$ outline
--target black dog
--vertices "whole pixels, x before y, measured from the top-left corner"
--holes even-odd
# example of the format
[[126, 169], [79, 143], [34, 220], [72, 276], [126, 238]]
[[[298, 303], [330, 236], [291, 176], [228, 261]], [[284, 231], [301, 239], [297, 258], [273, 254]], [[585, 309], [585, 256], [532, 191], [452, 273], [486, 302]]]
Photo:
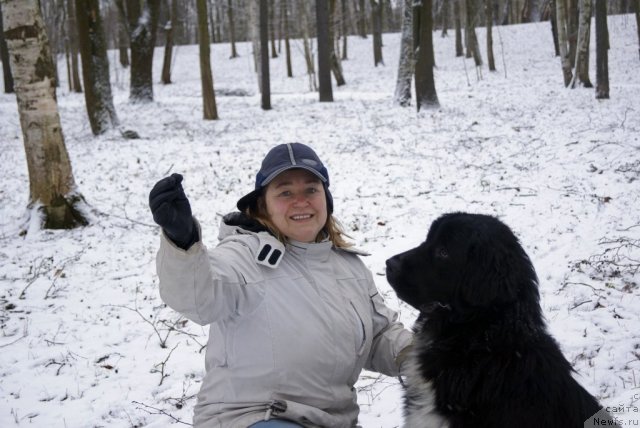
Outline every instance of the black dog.
[[569, 428], [600, 425], [615, 426], [615, 421], [586, 390], [573, 379], [571, 366], [547, 331], [539, 303], [538, 280], [529, 258], [510, 229], [494, 217], [474, 214], [456, 213], [444, 215], [433, 222], [425, 242], [416, 248], [395, 256], [387, 261], [387, 278], [399, 297], [420, 312], [415, 327], [414, 347], [409, 362], [405, 395], [405, 426], [412, 428], [448, 427], [499, 428], [558, 427]]

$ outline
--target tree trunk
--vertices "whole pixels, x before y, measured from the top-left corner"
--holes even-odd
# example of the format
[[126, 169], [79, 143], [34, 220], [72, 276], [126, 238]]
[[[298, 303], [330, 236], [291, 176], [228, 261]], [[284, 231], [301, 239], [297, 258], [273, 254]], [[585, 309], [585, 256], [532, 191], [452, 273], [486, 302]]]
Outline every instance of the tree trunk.
[[344, 77], [339, 55], [336, 52], [334, 40], [336, 32], [336, 0], [329, 0], [329, 36], [330, 58], [332, 72], [336, 81], [337, 86], [341, 86], [346, 84]]
[[532, 0], [524, 0], [522, 9], [521, 14], [520, 22], [523, 23], [527, 23], [531, 22], [532, 2]]
[[637, 30], [639, 46], [638, 53], [639, 51], [639, 58], [640, 56], [640, 0], [635, 0], [634, 4], [635, 6], [635, 14]]
[[464, 56], [463, 55], [462, 33], [461, 26], [461, 17], [460, 2], [463, 0], [453, 0], [454, 6], [454, 15], [455, 35], [456, 57]]
[[118, 10], [117, 21], [118, 19], [118, 27], [117, 31], [118, 37], [119, 61], [123, 68], [128, 68], [130, 65], [128, 50], [129, 46], [129, 36], [125, 10], [123, 8], [121, 2], [116, 1], [116, 6]]
[[606, 0], [595, 0], [595, 15], [596, 37], [596, 99], [609, 99], [608, 57], [608, 44], [607, 9]]
[[302, 35], [305, 61], [307, 68], [307, 72], [309, 80], [309, 85], [310, 91], [317, 91], [318, 89], [316, 82], [315, 65], [310, 46], [310, 38], [309, 33], [310, 21], [309, 19], [306, 0], [300, 0], [298, 7], [301, 14], [302, 27]]
[[197, 11], [200, 66], [202, 87], [203, 99], [203, 118], [206, 120], [214, 120], [218, 119], [214, 89], [213, 88], [213, 80], [210, 62], [210, 41], [207, 18], [207, 4], [206, 0], [196, 0]]
[[371, 0], [371, 17], [372, 27], [373, 43], [374, 61], [374, 65], [376, 68], [378, 64], [384, 65], [382, 54], [382, 12], [383, 8], [382, 3], [381, 5], [382, 0]]
[[171, 84], [171, 65], [173, 54], [173, 42], [174, 26], [177, 16], [177, 0], [171, 0], [171, 6], [169, 14], [169, 18], [164, 28], [166, 37], [161, 80], [163, 84]]
[[329, 13], [327, 0], [316, 0], [316, 19], [317, 37], [319, 92], [321, 102], [332, 102], [333, 98], [331, 80], [330, 48], [329, 25]]
[[289, 35], [289, 23], [288, 0], [281, 0], [283, 26], [283, 28], [285, 47], [286, 66], [287, 70], [287, 76], [291, 78], [293, 75], [292, 70], [291, 53]]
[[[145, 0], [141, 9], [141, 1], [125, 1], [127, 18], [128, 18], [131, 50], [130, 100], [134, 102], [149, 102], [153, 101], [153, 89], [152, 66], [159, 12], [159, 0]], [[121, 2], [124, 0], [117, 0]]]
[[411, 99], [411, 84], [414, 71], [414, 56], [413, 27], [413, 4], [414, 0], [403, 0], [403, 17], [398, 72], [394, 97], [395, 103], [403, 107], [410, 105]]
[[231, 54], [230, 58], [237, 58], [238, 56], [235, 43], [235, 26], [233, 10], [232, 0], [228, 0], [228, 9], [229, 29], [229, 33], [231, 48]]
[[551, 0], [550, 5], [550, 18], [552, 34], [553, 39], [554, 43], [555, 52], [555, 56], [560, 56], [559, 43], [558, 37], [557, 16], [556, 0]]
[[[579, 12], [578, 14], [578, 0], [566, 0], [567, 2], [566, 16], [565, 16], [567, 24], [567, 38], [569, 45], [569, 56], [570, 60], [576, 59], [575, 58], [577, 48]], [[570, 65], [573, 66], [573, 63]]]
[[269, 57], [269, 7], [268, 0], [260, 0], [259, 7], [260, 46], [261, 52], [261, 60], [260, 64], [261, 68], [261, 78], [262, 82], [261, 87], [262, 92], [261, 103], [262, 110], [270, 110], [271, 108], [270, 88]]
[[417, 110], [439, 106], [435, 85], [433, 70], [435, 61], [434, 56], [432, 34], [433, 21], [432, 14], [432, 0], [422, 0], [420, 5], [414, 2], [414, 18], [413, 16], [415, 53], [416, 58], [415, 67], [415, 82]]
[[591, 4], [591, 0], [581, 0], [578, 39], [575, 61], [575, 72], [570, 87], [575, 88], [578, 83], [585, 87], [589, 88], [593, 87], [589, 77], [589, 56], [590, 34], [591, 12], [592, 14]]
[[482, 60], [475, 29], [476, 26], [477, 12], [474, 6], [475, 0], [466, 0], [466, 21], [467, 43], [467, 57], [473, 56], [476, 67], [480, 67], [482, 64]]
[[359, 0], [358, 7], [358, 32], [361, 38], [367, 39], [366, 19], [365, 0]]
[[486, 29], [487, 33], [486, 41], [487, 43], [487, 50], [488, 66], [490, 71], [496, 71], [493, 47], [492, 27], [493, 23], [493, 0], [485, 0]]
[[68, 0], [67, 5], [68, 18], [67, 21], [67, 34], [69, 42], [70, 65], [71, 67], [69, 71], [70, 81], [70, 87], [73, 92], [79, 93], [83, 93], [82, 85], [80, 81], [80, 76], [78, 64], [78, 57], [79, 53], [77, 27], [74, 0]]
[[348, 20], [348, 13], [347, 0], [341, 0], [341, 30], [343, 38], [342, 50], [342, 54], [341, 59], [346, 61], [348, 58], [347, 50], [348, 46], [348, 28], [347, 24]]
[[107, 55], [106, 44], [99, 6], [99, 0], [76, 0], [76, 13], [79, 45], [82, 63], [82, 72], [84, 84], [86, 106], [93, 135], [99, 135], [112, 128], [116, 128], [119, 123], [113, 103], [109, 74], [109, 65]]
[[572, 77], [572, 69], [568, 49], [568, 45], [566, 25], [566, 12], [563, 0], [556, 0], [556, 14], [558, 33], [558, 38], [561, 62], [565, 87], [570, 84]]
[[2, 0], [4, 36], [8, 49], [15, 82], [15, 89], [24, 143], [30, 183], [29, 207], [40, 211], [45, 229], [67, 229], [88, 223], [79, 210], [79, 206], [83, 201], [82, 196], [77, 192], [69, 158], [64, 142], [55, 94], [54, 74], [50, 48], [39, 6], [39, 0]]
[[268, 9], [267, 26], [268, 24], [268, 36], [270, 36], [271, 48], [271, 58], [277, 58], [278, 56], [275, 41], [276, 30], [275, 19], [275, 5], [274, 0], [269, 0]]
[[450, 8], [449, 1], [447, 0], [443, 0], [442, 2], [441, 11], [442, 9], [441, 18], [441, 24], [442, 28], [441, 37], [446, 37], [447, 35], [448, 28], [449, 24], [449, 16]]
[[4, 37], [3, 26], [3, 20], [2, 9], [0, 6], [0, 59], [3, 65], [4, 89], [4, 93], [14, 93], [14, 83], [9, 62], [10, 62], [8, 49], [6, 41]]

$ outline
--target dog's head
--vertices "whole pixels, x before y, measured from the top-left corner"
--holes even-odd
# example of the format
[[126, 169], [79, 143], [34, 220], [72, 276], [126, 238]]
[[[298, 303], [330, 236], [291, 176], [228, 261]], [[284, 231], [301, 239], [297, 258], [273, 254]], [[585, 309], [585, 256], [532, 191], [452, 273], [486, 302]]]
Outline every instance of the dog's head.
[[387, 279], [400, 298], [422, 312], [428, 312], [437, 307], [446, 307], [458, 314], [490, 309], [496, 310], [521, 298], [538, 306], [537, 278], [531, 262], [513, 232], [504, 224], [494, 217], [485, 215], [461, 213], [444, 214], [432, 223], [425, 242], [415, 248], [387, 259]]

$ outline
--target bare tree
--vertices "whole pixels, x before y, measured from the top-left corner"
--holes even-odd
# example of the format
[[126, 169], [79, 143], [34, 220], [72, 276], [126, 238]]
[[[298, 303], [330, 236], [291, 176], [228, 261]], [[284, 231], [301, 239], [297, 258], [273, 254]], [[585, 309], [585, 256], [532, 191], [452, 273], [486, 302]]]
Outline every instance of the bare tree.
[[128, 68], [130, 65], [128, 50], [129, 46], [129, 42], [128, 27], [126, 19], [126, 15], [121, 7], [117, 7], [118, 11], [117, 18], [118, 22], [117, 27], [118, 44], [119, 54], [119, 62], [123, 68]]
[[169, 9], [169, 1], [164, 2], [169, 15], [164, 27], [165, 33], [165, 48], [163, 60], [163, 64], [161, 78], [161, 82], [164, 84], [171, 84], [171, 65], [173, 54], [173, 41], [174, 27], [177, 17], [177, 0], [171, 0], [171, 6]]
[[349, 10], [347, 0], [341, 0], [341, 32], [343, 39], [342, 55], [341, 58], [343, 60], [348, 60], [347, 48], [348, 50], [348, 24], [347, 26], [348, 21], [348, 17]]
[[2, 10], [0, 7], [0, 59], [3, 65], [4, 89], [5, 93], [14, 93], [14, 83], [9, 62], [9, 54], [6, 42], [4, 37], [3, 24], [3, 19]]
[[435, 62], [434, 58], [433, 41], [433, 32], [432, 0], [416, 0], [414, 3], [414, 15], [413, 19], [414, 31], [414, 49], [416, 58], [415, 67], [415, 75], [416, 103], [418, 112], [422, 108], [426, 108], [437, 107], [439, 104], [436, 91], [433, 71]]
[[557, 13], [556, 0], [551, 0], [549, 8], [550, 8], [550, 18], [552, 35], [554, 43], [555, 53], [556, 56], [560, 56], [559, 43], [557, 22]]
[[473, 57], [477, 68], [483, 65], [475, 29], [476, 27], [477, 12], [475, 8], [475, 0], [466, 0], [465, 4], [466, 8], [466, 17], [465, 36], [467, 44], [467, 52], [466, 57], [468, 58]]
[[609, 94], [608, 58], [608, 41], [607, 12], [607, 7], [606, 0], [595, 0], [595, 15], [596, 37], [596, 99], [609, 99]]
[[82, 72], [84, 84], [85, 101], [90, 124], [94, 135], [98, 135], [118, 126], [119, 122], [113, 103], [109, 74], [109, 64], [107, 56], [106, 44], [99, 6], [99, 0], [75, 0], [78, 36], [82, 65]]
[[275, 13], [275, 9], [276, 9], [274, 0], [269, 0], [268, 9], [268, 15], [267, 19], [268, 25], [268, 32], [270, 37], [271, 47], [271, 58], [277, 58], [278, 56], [275, 40], [276, 38], [276, 30]]
[[271, 110], [270, 83], [269, 56], [269, 7], [268, 0], [260, 0], [259, 7], [260, 44], [261, 54], [261, 60], [260, 64], [261, 68], [261, 96], [261, 106], [263, 110]]
[[358, 19], [357, 18], [358, 24], [358, 33], [360, 37], [366, 39], [367, 37], [367, 32], [366, 21], [367, 23], [366, 14], [366, 4], [365, 0], [359, 0], [358, 5], [357, 11]]
[[371, 16], [373, 41], [374, 63], [374, 67], [380, 64], [384, 65], [382, 54], [382, 13], [383, 9], [382, 0], [370, 0], [371, 8]]
[[493, 26], [493, 0], [485, 0], [485, 5], [486, 27], [487, 35], [486, 39], [487, 47], [487, 52], [488, 66], [490, 71], [496, 71], [493, 47], [492, 24]]
[[235, 26], [233, 9], [232, 0], [228, 0], [228, 5], [227, 12], [228, 10], [229, 28], [229, 33], [231, 48], [231, 58], [235, 58], [239, 56], [237, 53], [235, 41]]
[[340, 57], [336, 52], [336, 49], [334, 39], [337, 32], [336, 29], [336, 0], [329, 0], [329, 42], [331, 69], [338, 87], [346, 84], [343, 73]]
[[329, 24], [329, 15], [328, 0], [316, 0], [316, 7], [317, 44], [318, 65], [319, 93], [321, 102], [333, 102], [333, 97], [331, 79], [330, 49]]
[[55, 94], [55, 80], [50, 48], [39, 6], [39, 0], [1, 0], [0, 5], [4, 13], [3, 20], [4, 36], [7, 44], [12, 68], [21, 127], [23, 134], [30, 184], [29, 208], [33, 210], [37, 209], [42, 217], [43, 227], [49, 229], [66, 229], [88, 224], [78, 207], [83, 203], [83, 198], [77, 191], [68, 154], [64, 142]]
[[[318, 90], [316, 79], [315, 67], [309, 32], [310, 21], [307, 6], [307, 0], [299, 0], [298, 9], [301, 14], [301, 22], [303, 45], [305, 62], [307, 67], [307, 73], [309, 80], [309, 87], [312, 92]], [[330, 83], [330, 76], [329, 81]]]
[[441, 37], [443, 38], [447, 36], [447, 34], [449, 23], [450, 5], [448, 0], [443, 0], [441, 4], [441, 24], [442, 28]]
[[213, 87], [213, 80], [210, 62], [210, 40], [207, 22], [207, 4], [206, 0], [196, 0], [198, 20], [199, 40], [200, 66], [203, 98], [203, 118], [207, 120], [213, 120], [218, 119], [215, 95]]
[[562, 0], [556, 0], [556, 14], [558, 33], [558, 39], [561, 62], [565, 86], [569, 85], [572, 79], [572, 67], [568, 49], [567, 30], [566, 15], [565, 2]]
[[402, 107], [410, 105], [411, 99], [411, 84], [414, 71], [413, 12], [413, 4], [414, 0], [403, 0], [403, 20], [401, 36], [401, 45], [400, 50], [398, 72], [394, 97], [394, 102]]
[[127, 17], [131, 52], [131, 59], [130, 100], [134, 102], [148, 102], [153, 101], [153, 90], [152, 67], [156, 36], [156, 31], [159, 15], [160, 0], [153, 0], [131, 1], [116, 0], [116, 4]]
[[639, 44], [639, 48], [638, 53], [639, 51], [639, 58], [640, 56], [640, 0], [635, 0], [634, 5], [636, 22], [638, 37]]
[[580, 16], [578, 36], [578, 41], [576, 50], [575, 65], [575, 72], [570, 85], [571, 88], [575, 88], [578, 83], [585, 87], [589, 88], [593, 87], [589, 77], [589, 56], [590, 34], [592, 8], [591, 5], [591, 0], [581, 0], [580, 11]]
[[291, 54], [289, 35], [289, 19], [288, 0], [281, 0], [281, 7], [282, 9], [281, 14], [281, 18], [283, 21], [283, 28], [285, 47], [285, 53], [287, 72], [287, 77], [293, 77], [292, 69]]
[[74, 0], [69, 0], [67, 3], [67, 11], [68, 15], [66, 32], [69, 43], [70, 66], [69, 75], [70, 77], [69, 81], [70, 87], [73, 92], [79, 93], [83, 93], [82, 85], [80, 81], [80, 76], [78, 64], [79, 47], [78, 46], [78, 34], [75, 9]]
[[461, 13], [460, 2], [463, 0], [453, 0], [454, 6], [454, 17], [455, 35], [455, 39], [456, 57], [464, 56], [463, 55], [462, 33], [461, 26]]

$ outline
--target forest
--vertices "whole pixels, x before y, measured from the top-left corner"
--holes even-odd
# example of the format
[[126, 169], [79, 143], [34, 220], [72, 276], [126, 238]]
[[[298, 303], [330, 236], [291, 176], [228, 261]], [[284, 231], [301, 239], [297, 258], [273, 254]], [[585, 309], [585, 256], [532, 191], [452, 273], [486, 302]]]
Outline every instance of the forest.
[[[208, 246], [215, 247], [221, 216], [234, 210], [236, 199], [252, 187], [258, 164], [270, 146], [298, 140], [315, 148], [330, 170], [336, 213], [355, 244], [372, 255], [364, 259], [385, 299], [409, 328], [417, 312], [397, 298], [384, 278], [384, 260], [421, 242], [432, 220], [444, 212], [465, 211], [496, 215], [515, 230], [538, 272], [544, 316], [581, 383], [623, 420], [636, 421], [640, 399], [640, 325], [638, 321], [640, 252], [640, 103], [640, 5], [638, 0], [439, 0], [416, 2], [409, 0], [195, 0], [0, 0], [0, 45], [4, 90], [0, 94], [0, 131], [3, 186], [0, 195], [0, 426], [127, 427], [189, 425], [202, 375], [207, 331], [167, 308], [160, 299], [154, 265], [160, 234], [149, 213], [147, 194], [157, 179], [179, 172]], [[402, 426], [402, 388], [396, 379], [364, 371], [357, 385], [363, 428]]]

